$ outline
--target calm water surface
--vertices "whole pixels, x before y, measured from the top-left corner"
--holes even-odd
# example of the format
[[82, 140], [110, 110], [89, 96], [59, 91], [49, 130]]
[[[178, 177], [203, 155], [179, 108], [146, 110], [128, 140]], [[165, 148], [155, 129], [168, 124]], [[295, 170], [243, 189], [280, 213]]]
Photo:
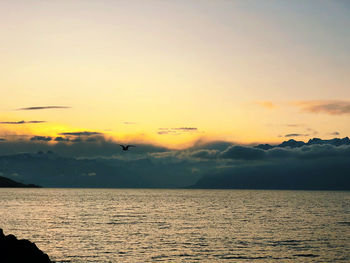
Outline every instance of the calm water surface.
[[54, 260], [58, 262], [241, 262], [350, 262], [350, 192], [282, 191], [224, 190], [174, 190], [130, 189], [0, 189], [0, 228], [4, 229], [5, 234], [14, 234], [20, 238], [27, 238], [34, 242]]

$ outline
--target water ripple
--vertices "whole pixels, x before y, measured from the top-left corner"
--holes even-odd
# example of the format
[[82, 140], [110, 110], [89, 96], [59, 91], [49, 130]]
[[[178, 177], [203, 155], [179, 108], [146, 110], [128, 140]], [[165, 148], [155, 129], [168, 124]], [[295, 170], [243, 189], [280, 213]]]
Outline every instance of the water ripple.
[[350, 196], [350, 192], [280, 191], [194, 190], [98, 189], [0, 189], [0, 225], [6, 234], [11, 233], [21, 238], [27, 238], [33, 241], [57, 262], [86, 263], [123, 262], [246, 262], [349, 262], [350, 256]]

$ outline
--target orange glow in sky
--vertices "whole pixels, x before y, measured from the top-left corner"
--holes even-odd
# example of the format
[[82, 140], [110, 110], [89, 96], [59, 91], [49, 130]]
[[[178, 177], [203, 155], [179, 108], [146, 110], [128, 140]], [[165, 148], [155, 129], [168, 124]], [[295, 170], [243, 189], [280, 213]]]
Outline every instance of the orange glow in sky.
[[[16, 138], [12, 135], [37, 136], [57, 136], [61, 133], [83, 131], [99, 132], [116, 141], [146, 142], [173, 147], [185, 147], [198, 140], [223, 140], [247, 143], [260, 142], [278, 142], [286, 139], [288, 134], [298, 134], [297, 139], [304, 140], [314, 137], [331, 137], [335, 132], [344, 137], [350, 135], [350, 53], [349, 48], [350, 8], [345, 8], [346, 3], [336, 1], [295, 3], [291, 1], [264, 3], [257, 1], [181, 1], [165, 1], [151, 0], [146, 2], [134, 1], [6, 1], [0, 4], [2, 12], [0, 27], [1, 52], [0, 77], [1, 102], [0, 111], [0, 138]], [[25, 110], [17, 109], [46, 106], [64, 106], [69, 108]], [[26, 121], [46, 121], [42, 123], [8, 123]], [[297, 105], [311, 105], [315, 108], [302, 108]]]

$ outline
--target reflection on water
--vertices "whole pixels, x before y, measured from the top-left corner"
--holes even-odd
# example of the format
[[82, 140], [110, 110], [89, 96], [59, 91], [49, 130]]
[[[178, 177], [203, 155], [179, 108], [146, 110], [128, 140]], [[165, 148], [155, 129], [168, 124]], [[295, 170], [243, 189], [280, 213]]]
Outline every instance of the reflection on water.
[[0, 228], [4, 229], [5, 234], [14, 234], [21, 238], [27, 238], [34, 242], [55, 261], [63, 262], [202, 262], [350, 262], [350, 192], [282, 191], [224, 190], [169, 190], [137, 189], [0, 189]]

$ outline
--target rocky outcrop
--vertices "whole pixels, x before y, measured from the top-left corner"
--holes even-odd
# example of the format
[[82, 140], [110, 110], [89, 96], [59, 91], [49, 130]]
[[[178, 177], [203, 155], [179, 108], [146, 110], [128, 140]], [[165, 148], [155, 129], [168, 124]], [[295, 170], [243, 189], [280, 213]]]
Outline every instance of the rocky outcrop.
[[19, 240], [13, 235], [4, 235], [3, 231], [4, 230], [0, 229], [0, 263], [16, 263], [25, 262], [46, 263], [50, 263], [52, 262], [49, 258], [47, 254], [43, 253], [36, 245], [28, 240], [23, 239]]

